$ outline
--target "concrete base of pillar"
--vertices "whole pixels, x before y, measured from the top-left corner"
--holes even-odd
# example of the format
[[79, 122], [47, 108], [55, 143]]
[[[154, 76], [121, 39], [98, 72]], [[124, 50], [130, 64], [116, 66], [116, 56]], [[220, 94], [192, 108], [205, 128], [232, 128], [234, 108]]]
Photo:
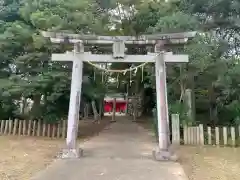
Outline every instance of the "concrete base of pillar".
[[153, 151], [153, 158], [157, 161], [176, 161], [178, 160], [178, 156], [173, 152], [169, 150], [162, 150], [158, 148], [157, 149]]
[[57, 156], [57, 158], [62, 159], [77, 159], [83, 156], [83, 150], [81, 148], [77, 148], [75, 149], [63, 149]]

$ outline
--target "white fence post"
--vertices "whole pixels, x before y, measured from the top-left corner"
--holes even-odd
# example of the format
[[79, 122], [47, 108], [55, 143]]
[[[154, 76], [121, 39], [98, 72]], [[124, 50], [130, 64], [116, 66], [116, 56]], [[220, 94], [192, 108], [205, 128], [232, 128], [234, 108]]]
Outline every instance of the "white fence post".
[[172, 144], [176, 145], [180, 145], [180, 127], [179, 114], [173, 114], [171, 115], [172, 119], [171, 121], [172, 125]]
[[204, 145], [204, 131], [203, 124], [200, 124], [199, 127], [199, 135], [200, 145]]

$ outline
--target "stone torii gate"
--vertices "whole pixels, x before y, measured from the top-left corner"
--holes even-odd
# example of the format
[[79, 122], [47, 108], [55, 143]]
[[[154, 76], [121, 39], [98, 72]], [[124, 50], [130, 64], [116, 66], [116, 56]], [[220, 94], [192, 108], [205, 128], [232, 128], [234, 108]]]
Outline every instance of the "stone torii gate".
[[[81, 154], [76, 143], [78, 127], [80, 102], [81, 100], [81, 92], [83, 72], [83, 62], [108, 63], [120, 62], [125, 63], [143, 63], [147, 62], [151, 63], [155, 63], [156, 87], [157, 101], [158, 134], [158, 149], [154, 154], [158, 160], [166, 160], [171, 159], [171, 155], [168, 150], [169, 144], [168, 104], [167, 97], [166, 72], [165, 63], [184, 63], [188, 62], [188, 55], [175, 55], [170, 52], [164, 52], [163, 45], [168, 44], [182, 44], [187, 42], [187, 41], [195, 36], [196, 32], [191, 32], [167, 34], [143, 35], [139, 37], [127, 36], [106, 36], [84, 35], [63, 33], [47, 32], [42, 32], [42, 36], [50, 38], [53, 43], [60, 43], [65, 42], [74, 44], [74, 48], [73, 52], [68, 52], [61, 54], [52, 54], [52, 61], [73, 61], [72, 74], [71, 89], [68, 118], [67, 135], [66, 141], [67, 147], [62, 154], [62, 158], [78, 158]], [[144, 55], [125, 55], [125, 44], [155, 45], [155, 52]], [[84, 52], [84, 44], [108, 44], [113, 46], [113, 54], [108, 55], [102, 54], [93, 54], [90, 52]]]

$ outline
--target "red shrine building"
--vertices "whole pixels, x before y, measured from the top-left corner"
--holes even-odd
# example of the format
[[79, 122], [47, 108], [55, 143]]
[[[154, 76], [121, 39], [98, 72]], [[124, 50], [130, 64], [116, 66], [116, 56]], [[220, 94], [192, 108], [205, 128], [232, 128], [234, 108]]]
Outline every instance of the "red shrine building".
[[114, 98], [116, 98], [116, 116], [122, 116], [126, 115], [127, 101], [125, 97], [126, 97], [125, 95], [121, 94], [113, 94], [111, 95], [107, 95], [104, 99], [104, 115], [107, 116], [112, 115], [113, 111], [113, 106], [114, 108], [113, 102], [114, 104]]

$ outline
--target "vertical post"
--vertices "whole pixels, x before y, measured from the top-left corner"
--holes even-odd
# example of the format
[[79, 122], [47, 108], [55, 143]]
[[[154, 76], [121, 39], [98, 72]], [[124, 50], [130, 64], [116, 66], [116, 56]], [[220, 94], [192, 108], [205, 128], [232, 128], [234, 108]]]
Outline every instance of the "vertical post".
[[[126, 96], [126, 106], [125, 113], [127, 116], [128, 112], [128, 100], [129, 102], [128, 93]], [[239, 129], [240, 129], [240, 128], [239, 127]]]
[[169, 148], [170, 146], [169, 128], [168, 117], [167, 93], [166, 82], [166, 72], [165, 61], [164, 59], [165, 53], [161, 51], [157, 59], [156, 57], [155, 67], [156, 85], [157, 104], [157, 108], [158, 128], [158, 139], [159, 145], [156, 151], [153, 152], [154, 158], [159, 161], [164, 161], [168, 160], [175, 161], [178, 159], [174, 152], [171, 152]]
[[136, 121], [137, 113], [137, 100], [135, 96], [132, 101], [133, 111], [133, 121], [135, 122]]
[[226, 146], [228, 142], [228, 136], [227, 131], [227, 127], [223, 127], [223, 140], [224, 146]]
[[86, 119], [90, 118], [89, 117], [89, 103], [87, 103], [86, 106]]
[[194, 104], [193, 97], [193, 93], [192, 89], [186, 89], [184, 95], [185, 93], [184, 97], [184, 101], [186, 106], [188, 110], [187, 114], [188, 118], [192, 121], [195, 121], [195, 115], [194, 106], [193, 102]]
[[212, 131], [211, 127], [207, 127], [208, 135], [208, 145], [212, 145]]
[[215, 135], [216, 145], [219, 146], [220, 142], [220, 138], [219, 135], [220, 137], [219, 132], [219, 127], [215, 127]]
[[116, 121], [115, 117], [116, 119], [116, 98], [114, 98], [113, 102], [112, 115], [112, 122], [115, 122]]
[[87, 119], [87, 104], [85, 104], [84, 107], [83, 118], [86, 119]]
[[[168, 145], [169, 147], [171, 143], [170, 140], [170, 130], [169, 117], [169, 113], [168, 108], [169, 110], [168, 101], [168, 97], [167, 82], [167, 74], [166, 69], [165, 60], [163, 57], [164, 63], [164, 67], [165, 65], [164, 70], [164, 76], [165, 76], [164, 80], [164, 84], [165, 92], [164, 90], [165, 96], [164, 95], [165, 99], [166, 104], [164, 105], [166, 105], [165, 110], [166, 108], [165, 112], [166, 110], [167, 125], [168, 141]], [[173, 52], [169, 53], [172, 54], [172, 53]]]
[[199, 132], [200, 136], [199, 134], [200, 138], [199, 136], [200, 140], [198, 141], [200, 141], [200, 145], [204, 145], [204, 131], [203, 124], [200, 124], [199, 127]]
[[180, 145], [180, 125], [179, 118], [179, 114], [172, 114], [171, 118], [172, 126], [172, 144], [179, 145]]
[[158, 124], [159, 144], [159, 149], [162, 151], [167, 151], [169, 142], [168, 131], [169, 127], [168, 126], [168, 120], [167, 116], [168, 112], [167, 107], [166, 90], [165, 86], [166, 82], [165, 64], [164, 59], [164, 52], [160, 52], [159, 56], [156, 59], [155, 68], [156, 80], [156, 84], [157, 104], [157, 112]]
[[[169, 128], [169, 119], [168, 104], [168, 98], [167, 83], [166, 79], [167, 77], [166, 67], [165, 65], [164, 74], [165, 78], [164, 82], [165, 94], [166, 106], [167, 112], [166, 110], [167, 114], [167, 118], [168, 126]], [[170, 136], [170, 132], [168, 128], [168, 132], [170, 138]], [[169, 145], [170, 143], [170, 139], [169, 137]], [[168, 53], [172, 54], [172, 52], [170, 53], [169, 51]]]
[[186, 145], [188, 142], [188, 126], [186, 125], [183, 126], [184, 136], [184, 144]]
[[231, 136], [232, 144], [231, 144], [234, 148], [236, 145], [236, 138], [235, 127], [231, 127]]
[[[76, 142], [78, 130], [79, 113], [81, 97], [82, 76], [82, 74], [83, 64], [82, 59], [75, 59], [73, 60], [72, 73], [71, 90], [70, 97], [69, 110], [68, 117], [67, 136], [66, 141], [67, 147], [67, 151], [64, 157], [62, 158], [66, 157], [68, 158], [71, 157], [79, 157], [80, 153], [79, 155], [78, 148]], [[78, 43], [74, 45], [74, 50], [75, 54], [84, 52], [83, 48], [83, 44]]]
[[97, 121], [98, 121], [99, 114], [98, 114], [95, 102], [95, 100], [92, 100], [91, 102], [94, 116], [94, 120]]
[[103, 99], [101, 97], [99, 104], [99, 119], [102, 120], [103, 106]]

